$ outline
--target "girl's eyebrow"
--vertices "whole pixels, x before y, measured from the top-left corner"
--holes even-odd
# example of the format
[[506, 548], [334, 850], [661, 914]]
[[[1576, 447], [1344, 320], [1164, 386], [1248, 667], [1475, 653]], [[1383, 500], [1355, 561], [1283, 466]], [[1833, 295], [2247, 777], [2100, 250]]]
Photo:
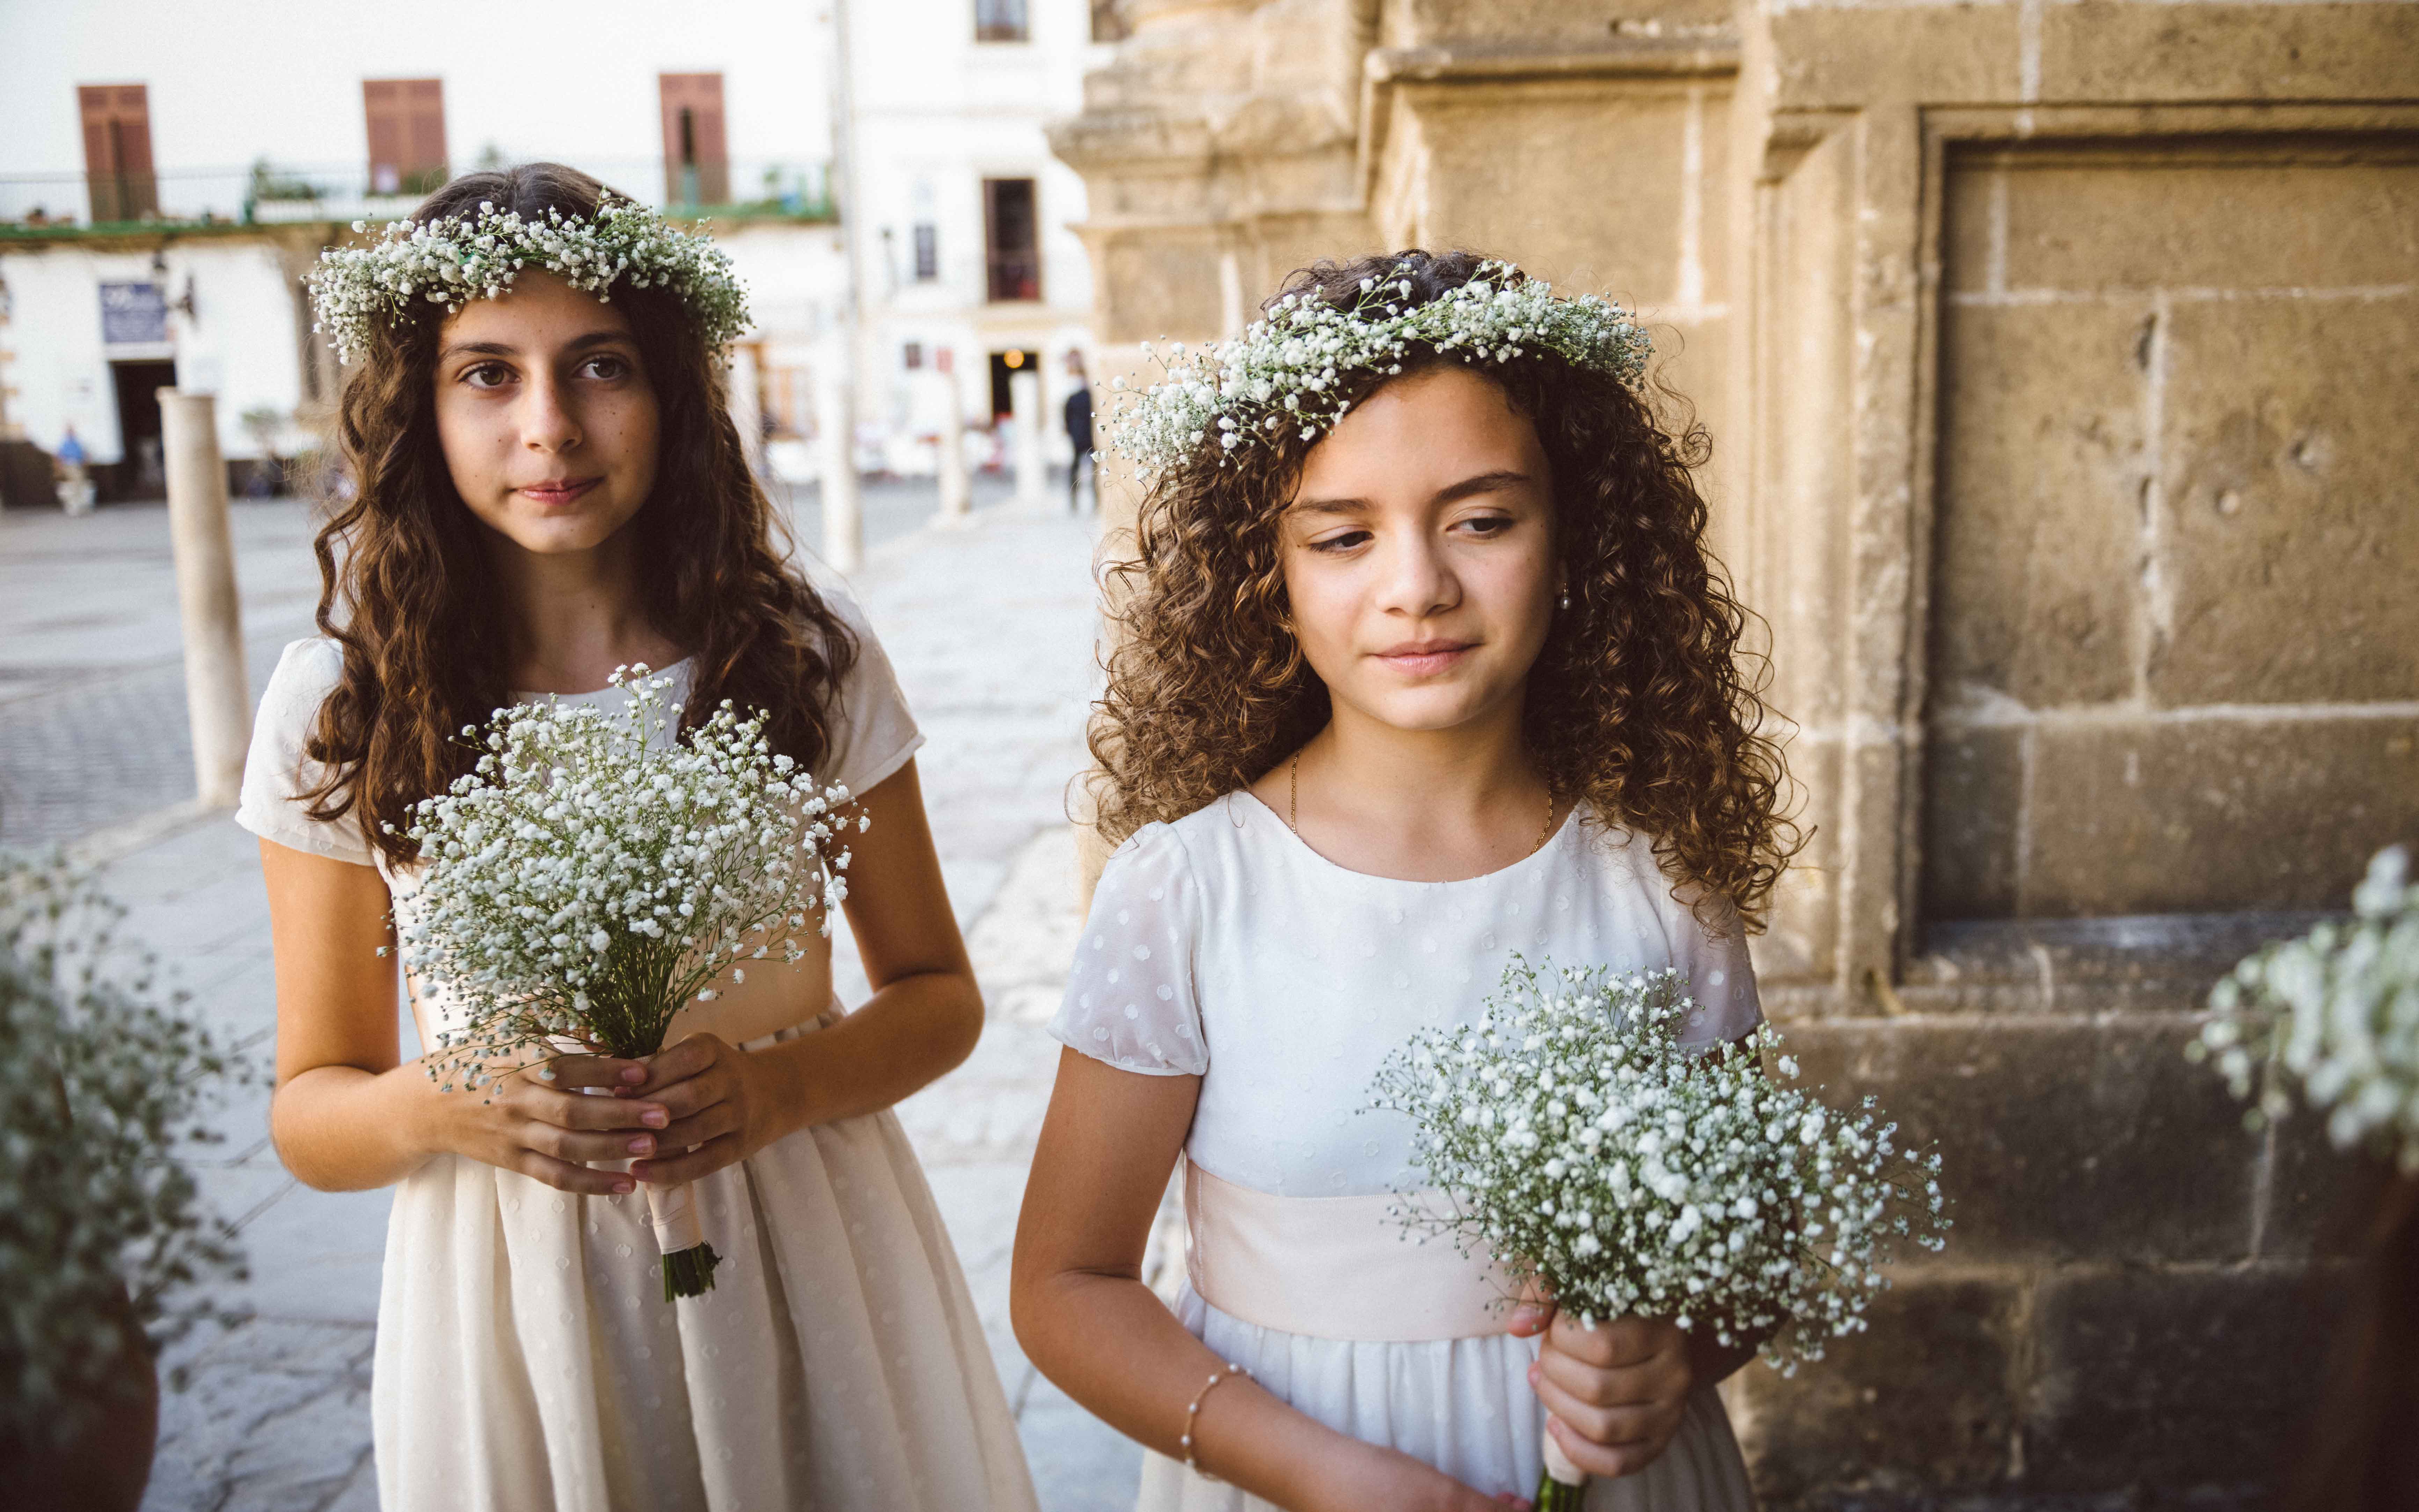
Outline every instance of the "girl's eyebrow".
[[[1517, 470], [1496, 470], [1467, 478], [1438, 490], [1429, 500], [1430, 505], [1445, 505], [1477, 494], [1500, 491], [1517, 486], [1533, 485], [1535, 480]], [[1289, 512], [1335, 515], [1361, 512], [1373, 507], [1365, 498], [1345, 498], [1299, 501], [1292, 505]]]
[[[508, 358], [521, 356], [520, 349], [506, 343], [493, 342], [467, 342], [449, 346], [439, 354], [439, 363], [465, 355], [474, 355]], [[600, 330], [586, 333], [566, 343], [563, 349], [566, 354], [575, 354], [598, 347], [628, 342], [632, 339], [627, 332], [611, 330]]]
[[1432, 504], [1447, 504], [1476, 494], [1500, 491], [1534, 483], [1527, 474], [1516, 470], [1498, 470], [1471, 476], [1440, 490], [1429, 500]]

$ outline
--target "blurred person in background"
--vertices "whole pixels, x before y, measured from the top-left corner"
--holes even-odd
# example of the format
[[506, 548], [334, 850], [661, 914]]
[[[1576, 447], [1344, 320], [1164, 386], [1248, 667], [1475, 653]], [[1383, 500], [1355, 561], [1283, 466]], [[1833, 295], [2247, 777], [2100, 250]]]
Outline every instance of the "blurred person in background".
[[1063, 419], [1071, 448], [1069, 476], [1070, 513], [1079, 513], [1082, 507], [1081, 485], [1087, 474], [1091, 476], [1097, 508], [1097, 469], [1094, 452], [1093, 400], [1081, 353], [1071, 351], [1067, 359], [1067, 372], [1076, 381], [1064, 405]]

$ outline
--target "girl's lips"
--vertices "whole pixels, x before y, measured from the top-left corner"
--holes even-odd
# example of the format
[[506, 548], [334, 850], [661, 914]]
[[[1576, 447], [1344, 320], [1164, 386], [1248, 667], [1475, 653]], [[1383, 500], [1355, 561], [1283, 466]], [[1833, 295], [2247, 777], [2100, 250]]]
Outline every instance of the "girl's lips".
[[1433, 645], [1401, 649], [1377, 654], [1377, 659], [1390, 668], [1408, 676], [1426, 676], [1446, 671], [1475, 649], [1475, 645], [1465, 643], [1441, 643]]
[[560, 506], [577, 500], [601, 482], [602, 478], [593, 477], [586, 479], [569, 480], [525, 486], [518, 490], [534, 501], [547, 506]]

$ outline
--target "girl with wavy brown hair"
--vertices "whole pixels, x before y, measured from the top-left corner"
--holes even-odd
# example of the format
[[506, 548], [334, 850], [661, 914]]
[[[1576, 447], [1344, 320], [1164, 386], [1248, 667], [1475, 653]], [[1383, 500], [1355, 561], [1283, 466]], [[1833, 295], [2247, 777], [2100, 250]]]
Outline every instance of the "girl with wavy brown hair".
[[[744, 303], [720, 253], [570, 168], [540, 164], [457, 178], [418, 208], [415, 228], [329, 255], [314, 283], [323, 324], [356, 362], [342, 396], [341, 439], [355, 490], [319, 534], [321, 636], [287, 647], [259, 710], [239, 820], [259, 835], [274, 928], [278, 1010], [272, 1137], [291, 1171], [325, 1191], [393, 1186], [371, 1396], [380, 1502], [393, 1509], [855, 1506], [1032, 1508], [1030, 1480], [980, 1325], [918, 1165], [889, 1106], [964, 1058], [980, 1030], [982, 1009], [927, 827], [913, 756], [921, 740], [879, 644], [853, 603], [803, 574], [747, 466], [727, 406], [720, 348], [745, 323]], [[472, 729], [513, 701], [609, 702], [618, 666], [660, 668], [693, 721], [724, 701], [768, 711], [774, 748], [857, 795], [868, 825], [854, 842], [845, 908], [873, 994], [844, 1015], [833, 996], [828, 942], [809, 929], [804, 961], [767, 964], [676, 1018], [660, 1054], [638, 1061], [572, 1054], [506, 1074], [487, 1094], [443, 1090], [400, 1047], [391, 919], [408, 915], [415, 859], [407, 810], [472, 769]], [[721, 1269], [703, 1297], [669, 1301], [640, 1182], [690, 1187]], [[405, 982], [424, 1046], [454, 1026], [443, 993]]]
[[[1409, 1245], [1388, 1215], [1394, 1191], [1417, 1185], [1407, 1119], [1358, 1116], [1381, 1058], [1417, 1029], [1469, 1020], [1510, 957], [1687, 973], [1695, 1001], [1689, 1043], [1736, 1042], [1761, 1020], [1746, 944], [1794, 841], [1776, 804], [1784, 775], [1738, 644], [1744, 622], [1704, 545], [1701, 433], [1663, 423], [1647, 396], [1644, 335], [1613, 305], [1561, 298], [1501, 263], [1413, 252], [1298, 273], [1243, 339], [1193, 359], [1125, 413], [1117, 441], [1149, 479], [1131, 559], [1117, 566], [1121, 633], [1094, 729], [1099, 824], [1119, 845], [1102, 877], [1055, 1032], [1067, 1046], [1025, 1202], [1012, 1288], [1018, 1338], [1044, 1374], [1147, 1448], [1144, 1509], [1483, 1508], [1536, 1486], [1547, 1441], [1592, 1480], [1586, 1506], [1713, 1512], [1753, 1505], [1742, 1461], [1713, 1385], [1752, 1354], [1663, 1319], [1622, 1318], [1591, 1328], [1533, 1293], [1506, 1317], [1492, 1267], [1441, 1243]], [[1178, 1155], [1184, 1155], [1185, 1277], [1166, 1304], [1141, 1280], [1147, 1237]]]

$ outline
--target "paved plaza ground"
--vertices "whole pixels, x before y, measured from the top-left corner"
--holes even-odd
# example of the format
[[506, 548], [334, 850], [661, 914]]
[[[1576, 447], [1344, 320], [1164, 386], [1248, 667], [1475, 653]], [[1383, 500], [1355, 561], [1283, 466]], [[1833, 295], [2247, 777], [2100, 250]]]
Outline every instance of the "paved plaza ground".
[[[1041, 1026], [1055, 1008], [1075, 937], [1073, 841], [1065, 817], [1066, 786], [1083, 767], [1082, 719], [1096, 676], [1089, 522], [1011, 511], [990, 483], [967, 529], [929, 530], [930, 487], [876, 485], [867, 491], [869, 564], [850, 581], [884, 641], [929, 740], [918, 762], [946, 874], [984, 988], [990, 1025], [971, 1061], [898, 1109], [924, 1161], [974, 1291], [1048, 1512], [1102, 1512], [1131, 1506], [1140, 1454], [1037, 1376], [1007, 1328], [1007, 1280], [1013, 1223], [1057, 1054]], [[133, 914], [133, 929], [172, 963], [207, 1019], [267, 1064], [274, 1020], [271, 961], [254, 842], [222, 813], [194, 810], [165, 512], [133, 505], [73, 520], [53, 514], [0, 516], [0, 841], [79, 843]], [[170, 1512], [374, 1508], [366, 1396], [389, 1195], [314, 1193], [285, 1174], [265, 1138], [265, 1083], [224, 1111], [226, 1140], [200, 1168], [207, 1193], [241, 1226], [253, 1269], [238, 1298], [255, 1314], [245, 1326], [180, 1345], [170, 1362], [191, 1369], [191, 1388], [167, 1396], [148, 1508]], [[317, 585], [306, 510], [289, 500], [235, 505], [247, 645], [256, 692], [284, 641], [307, 633]], [[845, 940], [838, 968], [847, 1000], [863, 993]], [[808, 541], [818, 528], [810, 490], [795, 508]]]

